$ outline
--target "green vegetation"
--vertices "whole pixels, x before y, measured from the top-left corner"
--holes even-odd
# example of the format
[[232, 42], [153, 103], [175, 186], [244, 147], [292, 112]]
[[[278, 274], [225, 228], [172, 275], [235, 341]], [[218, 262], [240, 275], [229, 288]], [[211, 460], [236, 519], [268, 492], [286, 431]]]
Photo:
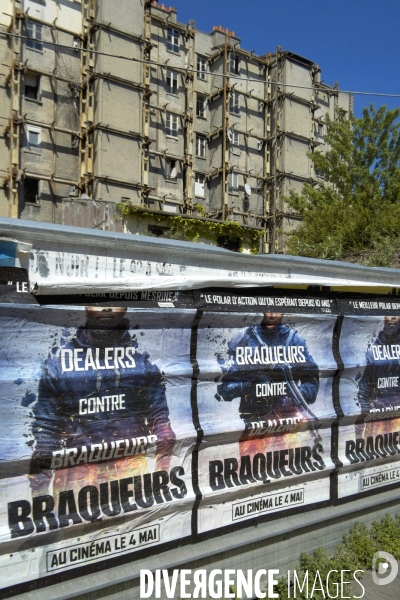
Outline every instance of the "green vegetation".
[[199, 203], [196, 203], [194, 207], [195, 211], [196, 211], [202, 216], [200, 217], [205, 217], [205, 210], [204, 206]]
[[328, 133], [325, 139], [331, 148], [324, 154], [317, 150], [308, 155], [322, 178], [319, 184], [305, 184], [301, 193], [292, 192], [285, 199], [290, 208], [302, 218], [302, 225], [287, 236], [288, 253], [307, 257], [342, 260], [351, 260], [372, 266], [398, 266], [400, 247], [400, 126], [397, 120], [400, 114], [400, 109], [388, 110], [383, 106], [376, 111], [372, 105], [364, 110], [362, 118], [346, 117], [343, 111], [337, 110], [337, 119], [333, 121], [327, 116]]
[[[172, 239], [176, 239], [193, 242], [197, 242], [199, 238], [208, 239], [216, 245], [218, 238], [223, 238], [228, 241], [239, 244], [239, 251], [242, 251], [245, 244], [249, 245], [251, 254], [258, 254], [260, 239], [263, 231], [244, 226], [234, 221], [219, 221], [204, 220], [172, 214], [159, 214], [133, 205], [128, 202], [124, 202], [117, 205], [119, 210], [123, 216], [128, 216], [140, 220], [150, 220], [168, 228], [161, 237]], [[196, 205], [195, 209], [202, 214], [204, 210], [203, 205]]]

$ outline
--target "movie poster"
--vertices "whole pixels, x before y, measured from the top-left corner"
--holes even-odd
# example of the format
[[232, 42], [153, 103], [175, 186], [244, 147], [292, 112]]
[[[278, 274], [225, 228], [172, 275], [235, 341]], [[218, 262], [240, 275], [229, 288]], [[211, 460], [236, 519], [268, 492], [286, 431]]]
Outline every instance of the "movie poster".
[[344, 316], [340, 338], [340, 353], [344, 366], [340, 381], [340, 401], [343, 413], [346, 417], [359, 417], [358, 421], [378, 420], [400, 415], [400, 317], [392, 315], [358, 315], [360, 316]]
[[[345, 316], [343, 320], [340, 338], [340, 353], [343, 363], [343, 370], [340, 380], [340, 402], [343, 414], [339, 429], [339, 458], [343, 465], [338, 476], [338, 497], [342, 498], [362, 493], [378, 491], [380, 488], [400, 482], [399, 430], [400, 426], [400, 318], [397, 311], [391, 309], [391, 303], [387, 303], [387, 313], [374, 302], [364, 303], [360, 302], [352, 302], [354, 314]], [[373, 314], [364, 314], [369, 310]], [[359, 307], [360, 303], [368, 306]]]
[[338, 498], [343, 498], [369, 492], [379, 492], [385, 487], [400, 483], [400, 418], [387, 420], [366, 422], [354, 425], [342, 426], [339, 431], [339, 457], [343, 465], [338, 475]]
[[149, 554], [253, 523], [332, 504], [358, 494], [377, 493], [400, 483], [400, 326], [399, 307], [395, 301], [382, 302], [265, 294], [257, 290], [213, 292], [127, 290], [46, 297], [29, 295], [27, 273], [7, 270], [1, 278], [0, 351], [1, 404], [0, 443], [0, 590], [49, 576], [55, 580], [133, 560]]
[[122, 560], [139, 551], [191, 536], [191, 515], [193, 500], [191, 456], [196, 437], [191, 410], [192, 368], [190, 358], [191, 328], [195, 311], [96, 306], [79, 307], [65, 306], [40, 307], [2, 304], [0, 320], [1, 335], [0, 366], [2, 389], [0, 431], [0, 543], [0, 579], [2, 588], [81, 567], [86, 568], [109, 559]]
[[332, 396], [332, 382], [337, 367], [333, 356], [332, 342], [336, 316], [323, 314], [299, 315], [295, 313], [258, 312], [205, 312], [198, 331], [197, 352], [199, 367], [197, 394], [199, 418], [203, 439], [199, 451], [199, 486], [203, 496], [198, 515], [199, 534], [215, 529], [216, 522], [221, 527], [240, 523], [247, 519], [268, 518], [282, 511], [302, 508], [330, 500], [330, 473], [334, 467], [331, 458], [331, 423], [336, 417]]

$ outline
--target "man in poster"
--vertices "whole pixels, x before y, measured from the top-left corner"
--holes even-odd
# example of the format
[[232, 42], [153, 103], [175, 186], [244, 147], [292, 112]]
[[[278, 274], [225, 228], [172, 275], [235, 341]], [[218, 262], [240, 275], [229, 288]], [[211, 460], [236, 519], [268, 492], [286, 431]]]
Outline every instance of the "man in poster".
[[368, 349], [366, 355], [366, 365], [362, 376], [359, 382], [358, 397], [362, 413], [385, 411], [387, 407], [400, 405], [400, 316], [386, 316], [384, 319], [383, 328]]
[[247, 328], [243, 336], [230, 350], [233, 361], [232, 367], [223, 375], [215, 397], [220, 401], [231, 401], [235, 398], [240, 398], [239, 413], [248, 430], [252, 422], [300, 417], [304, 419], [316, 419], [308, 405], [315, 402], [319, 387], [319, 374], [318, 367], [307, 350], [306, 343], [294, 328], [282, 323], [283, 313], [266, 313], [260, 325]]
[[137, 353], [137, 343], [129, 334], [125, 307], [86, 307], [86, 324], [77, 330], [75, 337], [55, 354], [47, 359], [38, 390], [38, 400], [33, 409], [34, 419], [32, 429], [36, 444], [31, 463], [30, 482], [34, 494], [47, 490], [55, 467], [68, 467], [58, 472], [55, 481], [61, 487], [78, 479], [94, 479], [106, 471], [112, 476], [110, 465], [101, 464], [114, 457], [113, 465], [115, 471], [123, 467], [147, 470], [145, 454], [151, 448], [156, 454], [157, 463], [156, 468], [166, 468], [175, 442], [175, 435], [171, 428], [163, 378], [157, 366], [153, 365], [147, 352]]

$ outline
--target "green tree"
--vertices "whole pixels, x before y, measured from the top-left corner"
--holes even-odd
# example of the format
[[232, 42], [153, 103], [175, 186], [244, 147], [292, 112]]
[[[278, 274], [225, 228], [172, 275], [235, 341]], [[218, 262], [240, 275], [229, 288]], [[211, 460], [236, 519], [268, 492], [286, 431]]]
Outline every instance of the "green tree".
[[359, 253], [361, 262], [375, 266], [393, 266], [400, 246], [400, 125], [397, 121], [400, 114], [400, 109], [388, 110], [383, 106], [376, 111], [372, 105], [364, 109], [362, 118], [348, 117], [339, 108], [334, 121], [327, 116], [327, 135], [325, 139], [330, 148], [324, 153], [318, 150], [308, 154], [316, 169], [324, 177], [319, 184], [305, 184], [301, 193], [292, 192], [286, 199], [287, 204], [302, 218], [302, 226], [288, 235], [287, 245], [289, 254], [328, 259], [342, 259], [353, 253]]

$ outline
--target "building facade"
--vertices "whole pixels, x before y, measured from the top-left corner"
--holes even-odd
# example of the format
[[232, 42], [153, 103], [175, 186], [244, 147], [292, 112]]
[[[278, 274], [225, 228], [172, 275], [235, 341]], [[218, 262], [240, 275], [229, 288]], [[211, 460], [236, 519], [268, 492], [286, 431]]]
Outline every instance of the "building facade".
[[[305, 181], [317, 184], [320, 180], [307, 153], [324, 147], [326, 113], [333, 119], [337, 106], [348, 112], [352, 111], [352, 96], [321, 83], [321, 70], [314, 62], [278, 47], [274, 52], [260, 56], [243, 49], [236, 34], [216, 25], [210, 35], [197, 30], [193, 21], [186, 25], [178, 22], [176, 10], [149, 0], [118, 0], [118, 10], [113, 0], [5, 0], [6, 7], [1, 18], [0, 149], [0, 215], [12, 217], [107, 228], [123, 227], [115, 204], [122, 202], [146, 210], [146, 214], [174, 214], [217, 221], [233, 221], [262, 232], [262, 252], [284, 252], [284, 232], [296, 225], [296, 218], [285, 206], [284, 198], [290, 189], [300, 190]], [[146, 232], [152, 217], [125, 225], [129, 231]]]

